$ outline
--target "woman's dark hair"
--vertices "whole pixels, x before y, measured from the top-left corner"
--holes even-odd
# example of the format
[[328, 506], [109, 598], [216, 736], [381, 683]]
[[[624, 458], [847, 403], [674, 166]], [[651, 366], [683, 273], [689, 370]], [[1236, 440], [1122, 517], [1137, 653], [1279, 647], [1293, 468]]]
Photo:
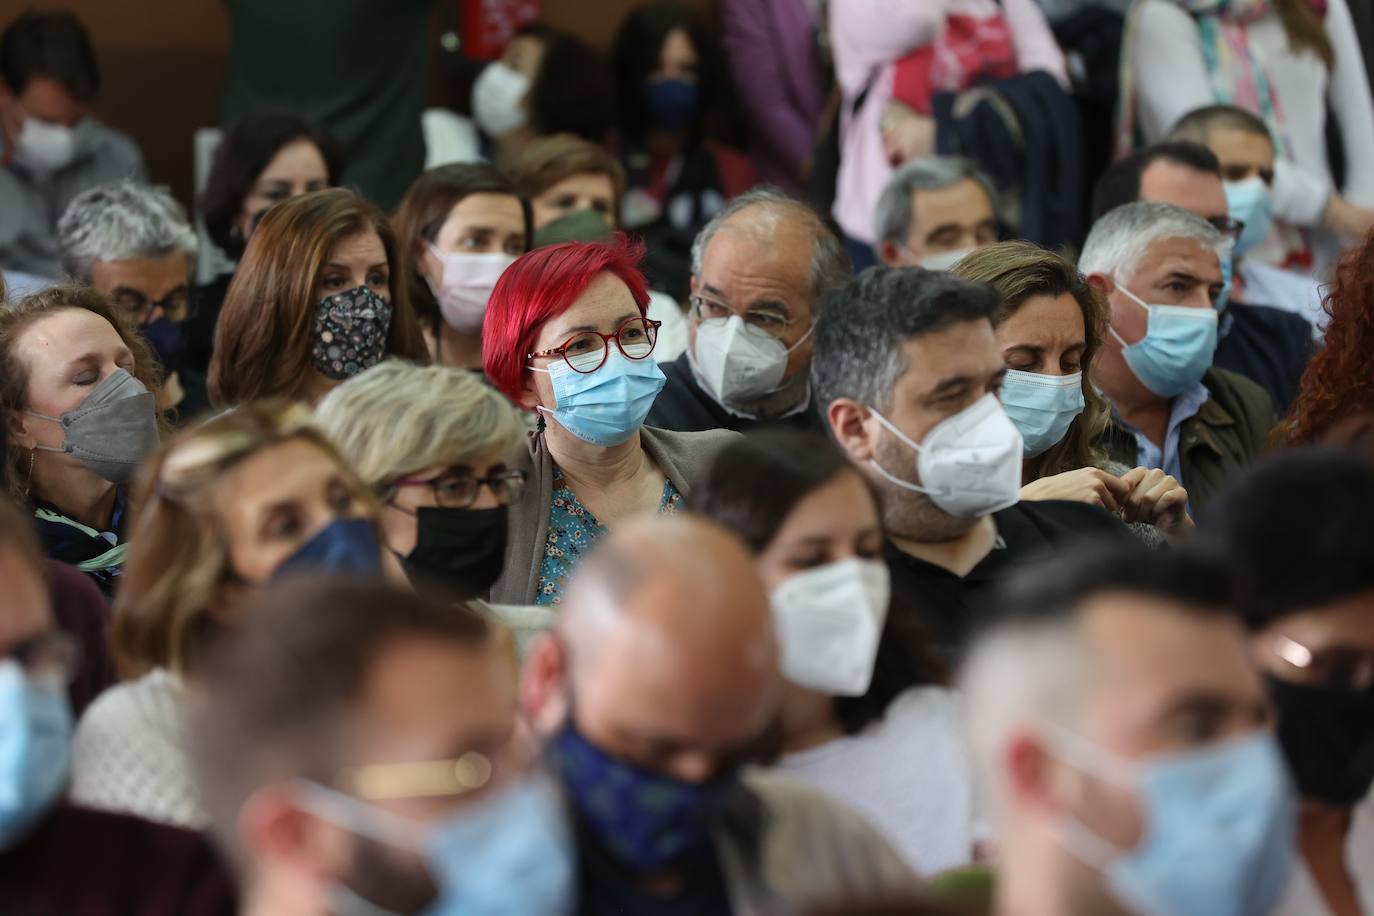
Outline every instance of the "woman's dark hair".
[[433, 244], [454, 207], [466, 197], [479, 193], [509, 195], [519, 201], [524, 215], [526, 251], [532, 246], [533, 230], [530, 202], [519, 195], [513, 183], [494, 167], [480, 163], [452, 163], [424, 171], [410, 186], [392, 219], [400, 254], [410, 279], [409, 290], [413, 309], [424, 324], [437, 330], [442, 319], [436, 300], [417, 267], [422, 242]]
[[[789, 516], [806, 497], [844, 473], [860, 474], [835, 445], [811, 432], [783, 428], [753, 432], [730, 443], [719, 452], [695, 487], [688, 502], [689, 509], [726, 527], [739, 536], [756, 555], [767, 548]], [[911, 686], [945, 683], [947, 675], [934, 655], [926, 628], [903, 597], [894, 594], [882, 632], [873, 677], [866, 693], [859, 697], [835, 697], [836, 714], [847, 733], [856, 733], [869, 723], [882, 718], [891, 702]]]
[[612, 53], [612, 71], [620, 99], [620, 123], [626, 139], [637, 142], [642, 140], [650, 125], [643, 89], [649, 75], [659, 68], [663, 46], [669, 34], [679, 27], [686, 32], [698, 56], [699, 105], [696, 117], [689, 131], [688, 144], [693, 145], [704, 135], [706, 116], [717, 110], [728, 88], [724, 80], [727, 72], [723, 52], [715, 37], [696, 13], [676, 0], [650, 0], [632, 11], [625, 19], [614, 42]]
[[0, 74], [12, 94], [20, 95], [33, 77], [40, 76], [56, 81], [80, 102], [90, 102], [100, 87], [100, 78], [96, 58], [88, 33], [70, 11], [38, 11], [28, 10], [10, 23], [0, 35]]
[[528, 101], [532, 122], [541, 135], [570, 133], [598, 144], [606, 144], [616, 123], [616, 94], [604, 56], [588, 44], [570, 35], [545, 27], [528, 33], [542, 38], [546, 49], [538, 72], [530, 87]]
[[227, 254], [236, 260], [242, 257], [247, 241], [233, 231], [233, 223], [258, 178], [282, 148], [299, 140], [308, 140], [319, 150], [325, 162], [330, 186], [338, 185], [344, 164], [340, 145], [324, 128], [301, 116], [286, 111], [269, 111], [247, 115], [226, 132], [217, 149], [201, 200], [201, 211], [208, 235]]

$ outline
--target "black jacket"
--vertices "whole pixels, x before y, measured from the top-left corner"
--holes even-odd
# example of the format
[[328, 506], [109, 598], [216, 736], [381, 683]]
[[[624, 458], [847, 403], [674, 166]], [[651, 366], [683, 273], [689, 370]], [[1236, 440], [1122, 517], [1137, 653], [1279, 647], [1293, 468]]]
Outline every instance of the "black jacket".
[[1284, 415], [1297, 394], [1301, 377], [1315, 350], [1310, 323], [1297, 314], [1274, 307], [1233, 302], [1221, 317], [1223, 334], [1219, 339], [1213, 362], [1214, 366], [1235, 372], [1255, 382], [1269, 394], [1277, 415]]
[[692, 371], [686, 353], [675, 360], [660, 366], [668, 381], [658, 396], [645, 422], [647, 426], [679, 432], [692, 432], [721, 429], [743, 432], [765, 427], [783, 425], [822, 432], [812, 407], [791, 416], [774, 420], [752, 420], [735, 415], [726, 410], [699, 385]]

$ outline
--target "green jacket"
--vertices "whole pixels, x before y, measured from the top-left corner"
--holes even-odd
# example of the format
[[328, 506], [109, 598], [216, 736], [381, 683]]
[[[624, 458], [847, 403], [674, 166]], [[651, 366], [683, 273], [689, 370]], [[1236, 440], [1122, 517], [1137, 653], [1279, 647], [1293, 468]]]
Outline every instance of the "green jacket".
[[[1234, 477], [1260, 455], [1269, 434], [1277, 421], [1270, 397], [1261, 387], [1247, 378], [1224, 369], [1210, 368], [1201, 380], [1211, 395], [1195, 415], [1181, 423], [1179, 444], [1182, 485], [1188, 490], [1190, 507], [1196, 519], [1205, 514], [1205, 507]], [[1111, 459], [1132, 467], [1139, 465], [1136, 438], [1128, 431], [1114, 424], [1105, 433], [1101, 444]]]

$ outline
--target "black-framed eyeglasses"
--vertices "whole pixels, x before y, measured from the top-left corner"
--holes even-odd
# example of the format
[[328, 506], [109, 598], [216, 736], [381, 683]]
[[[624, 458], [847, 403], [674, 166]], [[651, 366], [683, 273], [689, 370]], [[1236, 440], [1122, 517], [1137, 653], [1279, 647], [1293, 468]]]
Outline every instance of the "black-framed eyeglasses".
[[81, 655], [80, 647], [70, 636], [59, 630], [49, 630], [24, 640], [10, 650], [4, 657], [16, 660], [29, 678], [51, 678], [65, 684], [71, 683], [79, 668]]
[[1344, 645], [1331, 646], [1315, 650], [1282, 634], [1274, 641], [1273, 652], [1281, 659], [1302, 672], [1304, 682], [1334, 690], [1357, 692], [1374, 688], [1374, 649]]
[[776, 338], [782, 337], [797, 320], [775, 309], [769, 308], [752, 308], [740, 313], [719, 299], [700, 294], [695, 294], [690, 297], [689, 302], [693, 316], [699, 320], [726, 319], [738, 315], [745, 324], [756, 328]]
[[573, 335], [561, 346], [527, 354], [527, 358], [561, 357], [573, 371], [583, 374], [590, 374], [600, 369], [608, 357], [612, 341], [626, 358], [633, 360], [645, 360], [653, 351], [661, 321], [644, 318], [635, 318], [625, 321], [613, 334], [605, 334], [595, 331], [584, 331]]
[[160, 299], [152, 300], [140, 292], [126, 288], [117, 290], [112, 296], [113, 303], [137, 325], [146, 324], [156, 310], [161, 309], [163, 316], [172, 321], [183, 321], [190, 315], [190, 293], [188, 288], [182, 286]]
[[1235, 219], [1229, 216], [1210, 217], [1207, 221], [1222, 234], [1234, 242], [1238, 241], [1244, 229], [1245, 225], [1243, 221]]
[[475, 503], [482, 487], [487, 487], [501, 505], [508, 505], [522, 494], [529, 475], [523, 470], [498, 469], [484, 477], [477, 477], [470, 470], [455, 468], [431, 478], [408, 478], [395, 481], [383, 488], [380, 494], [384, 503], [390, 503], [402, 487], [428, 487], [432, 490], [436, 506], [444, 508], [467, 509]]

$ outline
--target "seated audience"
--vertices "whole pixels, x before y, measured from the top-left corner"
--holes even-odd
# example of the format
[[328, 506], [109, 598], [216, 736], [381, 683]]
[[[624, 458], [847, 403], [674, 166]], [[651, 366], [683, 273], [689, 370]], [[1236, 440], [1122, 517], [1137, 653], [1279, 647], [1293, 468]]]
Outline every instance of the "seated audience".
[[408, 290], [432, 360], [440, 365], [480, 371], [482, 360], [481, 327], [492, 290], [504, 270], [531, 247], [532, 232], [529, 202], [518, 195], [512, 183], [491, 166], [480, 164], [447, 164], [424, 172], [408, 190], [394, 218], [397, 246], [407, 264]]
[[730, 145], [728, 91], [723, 53], [700, 14], [680, 0], [650, 0], [631, 9], [621, 23], [611, 54], [612, 68], [619, 97], [620, 147], [628, 182], [620, 220], [625, 227], [644, 233], [649, 249], [646, 272], [654, 286], [682, 301], [688, 293], [692, 240], [726, 203], [756, 185], [758, 178], [748, 157]]
[[818, 408], [826, 417], [830, 433], [880, 494], [893, 593], [912, 602], [946, 659], [957, 663], [967, 640], [975, 595], [1016, 567], [1045, 561], [1084, 539], [1128, 537], [1125, 528], [1099, 507], [1064, 501], [1021, 502], [1023, 438], [996, 398], [1008, 370], [990, 319], [1002, 306], [995, 289], [936, 272], [880, 267], [865, 272], [835, 293], [818, 323], [812, 370]]
[[1098, 505], [1119, 516], [1149, 543], [1158, 544], [1164, 536], [1190, 531], [1194, 525], [1186, 512], [1187, 492], [1162, 470], [1111, 463], [1097, 444], [1110, 422], [1110, 409], [1093, 382], [1091, 366], [1105, 335], [1108, 306], [1067, 260], [1030, 242], [1003, 242], [971, 253], [951, 270], [956, 277], [989, 284], [1002, 296], [1001, 308], [991, 318], [1008, 369], [998, 397], [1023, 438], [1022, 500], [1066, 499]]
[[0, 678], [0, 691], [6, 706], [0, 736], [6, 748], [4, 774], [0, 779], [0, 911], [27, 916], [133, 916], [226, 916], [234, 912], [233, 891], [208, 845], [196, 834], [125, 816], [74, 807], [61, 801], [71, 762], [72, 713], [64, 687], [86, 663], [51, 605], [61, 598], [49, 595], [35, 537], [19, 511], [0, 496]]
[[1232, 105], [1209, 105], [1185, 114], [1172, 129], [1168, 139], [1194, 142], [1208, 147], [1219, 161], [1231, 217], [1245, 225], [1235, 247], [1236, 262], [1233, 300], [1265, 303], [1297, 314], [1313, 326], [1314, 337], [1319, 343], [1326, 316], [1321, 309], [1321, 285], [1309, 274], [1280, 268], [1261, 260], [1265, 251], [1273, 250], [1275, 238], [1273, 212], [1274, 185], [1278, 167], [1276, 146], [1263, 120], [1250, 112]]
[[94, 51], [87, 32], [71, 12], [26, 10], [0, 32], [0, 202], [0, 268], [54, 279], [59, 274], [57, 221], [72, 199], [88, 188], [122, 178], [144, 179], [144, 164], [140, 150], [130, 137], [98, 121], [91, 113], [91, 104], [101, 85]]
[[177, 410], [179, 416], [188, 420], [208, 408], [204, 374], [183, 365], [189, 297], [198, 241], [182, 209], [167, 190], [126, 180], [92, 188], [74, 198], [58, 223], [60, 257], [66, 274], [103, 292], [151, 347], [162, 369], [161, 407]]
[[681, 431], [724, 429], [742, 431], [773, 423], [815, 428], [809, 373], [815, 324], [828, 295], [851, 277], [850, 264], [840, 241], [809, 206], [773, 188], [754, 189], [731, 202], [704, 227], [692, 247], [692, 288], [688, 352], [666, 366], [667, 387], [649, 415], [649, 424]]
[[527, 144], [510, 163], [509, 174], [518, 194], [531, 204], [536, 243], [548, 244], [571, 239], [540, 239], [536, 233], [554, 228], [565, 219], [599, 217], [601, 223], [613, 229], [619, 226], [621, 205], [625, 187], [625, 173], [621, 165], [603, 146], [570, 134], [560, 134], [536, 139]]
[[[566, 133], [534, 140], [526, 146], [510, 165], [510, 174], [521, 196], [532, 203], [535, 248], [571, 241], [607, 242], [619, 227], [625, 180], [624, 170], [605, 147]], [[672, 296], [651, 289], [647, 318], [661, 322], [655, 346], [656, 359], [666, 364], [686, 351], [688, 339], [687, 320], [680, 305]]]
[[0, 405], [8, 415], [8, 479], [10, 497], [33, 512], [46, 556], [76, 567], [91, 577], [107, 597], [114, 590], [129, 547], [125, 534], [128, 487], [140, 462], [157, 448], [162, 427], [155, 400], [157, 366], [150, 349], [100, 292], [69, 284], [56, 286], [0, 308]]
[[1289, 451], [1256, 467], [1216, 502], [1214, 531], [1247, 574], [1239, 610], [1251, 634], [1251, 649], [1279, 715], [1278, 736], [1300, 794], [1299, 823], [1301, 859], [1278, 913], [1284, 916], [1315, 916], [1374, 912], [1374, 680], [1374, 484], [1374, 470], [1356, 455], [1310, 450]]
[[521, 497], [526, 481], [526, 470], [510, 468], [523, 450], [526, 427], [519, 413], [503, 395], [467, 371], [437, 366], [422, 367], [390, 359], [335, 388], [316, 408], [317, 420], [362, 481], [382, 502], [380, 524], [385, 552], [382, 559], [395, 580], [410, 579], [414, 584], [435, 583], [466, 599], [487, 594], [501, 574], [508, 538], [508, 505]]
[[791, 912], [839, 897], [899, 893], [915, 880], [892, 847], [854, 812], [786, 778], [745, 766], [776, 746], [776, 722], [782, 690], [770, 605], [745, 546], [726, 530], [703, 520], [640, 519], [611, 534], [576, 572], [555, 633], [542, 635], [525, 663], [521, 697], [527, 718], [546, 743], [545, 758], [559, 776], [572, 808], [578, 842], [581, 913], [738, 913]]
[[[759, 577], [770, 597], [784, 680], [780, 770], [863, 814], [886, 835], [915, 871], [929, 875], [971, 862], [973, 813], [971, 779], [958, 724], [957, 705], [924, 633], [910, 613], [891, 613], [890, 575], [883, 559], [884, 539], [876, 496], [862, 476], [833, 444], [808, 432], [780, 429], [752, 433], [722, 450], [698, 484], [688, 507], [738, 534], [753, 553]], [[893, 765], [897, 761], [919, 761], [919, 766]]]
[[[272, 110], [245, 116], [225, 132], [216, 150], [198, 207], [210, 240], [233, 261], [239, 261], [257, 224], [268, 209], [284, 200], [339, 184], [343, 165], [341, 150], [331, 136], [320, 127], [298, 115]], [[188, 324], [186, 364], [202, 373], [207, 372], [214, 345], [214, 332], [233, 273], [229, 271], [194, 290], [192, 316]]]
[[491, 600], [505, 604], [559, 604], [566, 577], [605, 532], [638, 513], [675, 513], [700, 468], [729, 436], [724, 432], [686, 433], [644, 427], [645, 418], [664, 384], [664, 376], [652, 358], [658, 324], [645, 316], [648, 298], [644, 279], [636, 267], [640, 252], [620, 236], [612, 244], [570, 243], [539, 249], [522, 257], [504, 273], [492, 296], [484, 327], [484, 369], [492, 383], [518, 407], [538, 415], [538, 431], [529, 438], [529, 486], [513, 508], [503, 574], [492, 590]]
[[1204, 219], [1171, 204], [1133, 203], [1116, 208], [1096, 221], [1080, 255], [1079, 270], [1109, 302], [1108, 338], [1093, 360], [1093, 379], [1111, 405], [1114, 422], [1102, 443], [1110, 458], [1124, 465], [1160, 468], [1188, 490], [1190, 515], [1204, 514], [1207, 502], [1258, 455], [1275, 421], [1271, 398], [1252, 380], [1212, 365], [1218, 318], [1214, 304], [1223, 287], [1221, 263], [1229, 243]]
[[475, 122], [490, 145], [490, 159], [505, 172], [526, 145], [543, 136], [568, 133], [601, 145], [610, 142], [616, 115], [616, 95], [606, 57], [581, 39], [537, 21], [521, 27], [505, 46], [501, 58], [485, 66], [472, 86], [471, 108]]
[[1001, 235], [994, 187], [971, 161], [955, 157], [931, 157], [915, 158], [898, 168], [877, 200], [874, 250], [880, 262], [890, 267], [919, 266], [934, 270], [948, 270], [972, 250], [996, 243]]
[[393, 355], [423, 363], [428, 360], [420, 327], [408, 299], [407, 266], [383, 212], [348, 190], [333, 189], [302, 195], [270, 209], [255, 230], [229, 288], [216, 332], [215, 349], [209, 368], [209, 394], [215, 406], [228, 407], [254, 400], [277, 397], [316, 402], [335, 385]]
[[836, 79], [842, 95], [839, 135], [839, 164], [833, 213], [858, 267], [872, 265], [874, 214], [883, 189], [893, 177], [894, 167], [911, 159], [936, 154], [937, 142], [933, 102], [936, 92], [961, 92], [976, 81], [995, 80], [1035, 72], [1047, 75], [1060, 85], [1068, 87], [1064, 58], [1038, 5], [1030, 0], [954, 0], [944, 3], [893, 4], [887, 0], [851, 0], [828, 5], [828, 45], [833, 49]]
[[1290, 445], [1308, 445], [1323, 441], [1341, 425], [1374, 412], [1374, 379], [1371, 375], [1369, 361], [1374, 342], [1374, 233], [1341, 260], [1323, 306], [1330, 318], [1326, 328], [1324, 345], [1315, 353], [1301, 381], [1299, 392], [1275, 437]]
[[1231, 569], [1201, 554], [1116, 549], [1090, 551], [1008, 582], [995, 603], [1003, 617], [974, 644], [962, 676], [968, 735], [999, 849], [998, 877], [990, 912], [1002, 916], [1101, 916], [1198, 913], [1266, 916], [1281, 896], [1295, 855], [1292, 791], [1272, 728], [1272, 713], [1234, 611]]
[[[1343, 0], [1326, 0], [1320, 5], [1289, 0], [1253, 4], [1180, 3], [1169, 0], [1142, 0], [1131, 10], [1121, 42], [1118, 148], [1123, 154], [1138, 137], [1148, 144], [1161, 140], [1181, 116], [1204, 105], [1233, 101], [1260, 116], [1283, 151], [1276, 170], [1275, 215], [1285, 223], [1308, 231], [1278, 257], [1293, 259], [1324, 277], [1332, 256], [1374, 227], [1374, 104], [1350, 5]], [[1337, 136], [1343, 156], [1333, 161], [1331, 139]]]
[[575, 852], [562, 801], [547, 778], [529, 775], [532, 752], [517, 722], [516, 678], [507, 639], [467, 609], [374, 581], [301, 581], [266, 594], [210, 658], [189, 697], [188, 743], [215, 837], [240, 877], [246, 912], [262, 916], [449, 913], [570, 914], [575, 898]]
[[1219, 161], [1207, 148], [1193, 142], [1178, 141], [1149, 148], [1115, 164], [1099, 181], [1093, 205], [1098, 218], [1119, 206], [1136, 200], [1172, 204], [1194, 213], [1215, 227], [1230, 242], [1230, 251], [1217, 251], [1221, 262], [1222, 290], [1214, 301], [1219, 317], [1213, 366], [1242, 374], [1267, 390], [1278, 413], [1284, 411], [1295, 396], [1299, 380], [1312, 354], [1312, 329], [1305, 320], [1285, 309], [1246, 303], [1244, 281], [1237, 284], [1233, 268], [1236, 255], [1245, 251], [1241, 243], [1249, 243], [1247, 222], [1232, 212]]
[[375, 525], [375, 503], [302, 407], [280, 401], [244, 405], [176, 435], [148, 464], [138, 497], [132, 550], [115, 607], [112, 644], [126, 682], [104, 693], [85, 713], [76, 732], [71, 798], [81, 804], [181, 826], [204, 827], [205, 815], [190, 780], [182, 743], [181, 718], [184, 683], [222, 632], [236, 625], [243, 601], [268, 580], [307, 570], [378, 572], [381, 560]]

